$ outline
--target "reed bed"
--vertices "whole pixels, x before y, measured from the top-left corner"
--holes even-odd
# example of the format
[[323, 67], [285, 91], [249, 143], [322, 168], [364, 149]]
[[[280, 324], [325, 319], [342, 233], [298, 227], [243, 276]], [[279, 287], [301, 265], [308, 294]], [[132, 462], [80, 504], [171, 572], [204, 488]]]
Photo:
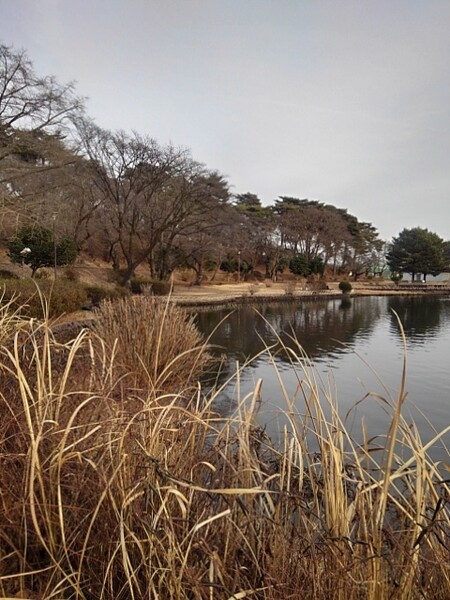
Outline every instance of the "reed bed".
[[[403, 420], [401, 411], [405, 396], [405, 380], [402, 375], [399, 396], [390, 403], [391, 423], [380, 449], [374, 453], [370, 439], [356, 445], [346, 430], [330, 394], [322, 391], [302, 353], [290, 350], [293, 368], [298, 371], [299, 391], [308, 410], [300, 416], [280, 377], [280, 393], [285, 395], [289, 423], [281, 443], [273, 444], [256, 420], [261, 382], [250, 397], [242, 397], [233, 416], [225, 420], [213, 412], [219, 389], [205, 394], [192, 381], [199, 365], [207, 363], [207, 346], [196, 337], [194, 353], [179, 345], [185, 375], [173, 376], [176, 358], [165, 359], [167, 318], [152, 338], [146, 329], [152, 326], [150, 305], [118, 306], [126, 318], [116, 332], [112, 304], [103, 309], [109, 321], [62, 344], [54, 338], [51, 322], [22, 322], [0, 312], [0, 397], [2, 416], [0, 423], [0, 595], [5, 598], [109, 600], [134, 599], [238, 600], [245, 599], [448, 599], [450, 595], [450, 540], [449, 487], [438, 464], [432, 461], [417, 431]], [[171, 313], [169, 339], [181, 339], [192, 324], [183, 313]], [[145, 376], [128, 376], [127, 369], [137, 372], [137, 362], [145, 367]], [[163, 304], [153, 314], [168, 315], [169, 308]], [[137, 340], [135, 323], [140, 323], [141, 338]], [[118, 350], [119, 346], [130, 352], [127, 359]], [[152, 343], [152, 356], [145, 354]], [[315, 451], [309, 448], [313, 436]]]

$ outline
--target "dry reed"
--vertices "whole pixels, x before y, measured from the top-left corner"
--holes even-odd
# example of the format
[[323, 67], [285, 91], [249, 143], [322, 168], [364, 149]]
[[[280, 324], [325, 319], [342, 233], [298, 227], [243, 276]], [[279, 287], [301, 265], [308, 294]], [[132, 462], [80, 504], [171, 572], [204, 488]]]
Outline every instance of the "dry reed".
[[120, 375], [134, 385], [142, 388], [151, 389], [154, 395], [194, 383], [209, 364], [209, 358], [205, 350], [205, 343], [194, 322], [194, 317], [189, 315], [181, 308], [160, 299], [147, 296], [136, 296], [126, 299], [102, 302], [97, 312], [93, 328], [109, 356], [113, 357], [115, 376]]
[[[170, 352], [165, 353], [166, 329], [154, 328], [152, 338], [148, 332], [151, 323], [134, 318], [135, 305], [119, 307], [124, 322], [115, 321], [112, 304], [103, 309], [105, 320], [93, 336], [85, 330], [62, 347], [53, 337], [48, 324], [22, 323], [10, 329], [11, 322], [5, 317], [0, 368], [1, 393], [0, 456], [2, 479], [0, 491], [0, 596], [5, 597], [99, 600], [143, 599], [294, 599], [379, 600], [388, 598], [444, 600], [450, 598], [449, 488], [415, 429], [403, 422], [404, 377], [398, 398], [391, 404], [392, 420], [383, 449], [373, 453], [370, 441], [356, 446], [346, 430], [331, 396], [320, 389], [310, 368], [301, 369], [303, 353], [289, 350], [308, 412], [300, 417], [280, 378], [280, 393], [285, 395], [290, 426], [279, 445], [273, 445], [255, 419], [261, 383], [249, 398], [242, 398], [234, 416], [223, 422], [212, 410], [218, 390], [203, 398], [200, 387], [191, 388], [190, 404], [185, 403], [187, 390], [181, 380], [194, 374], [205, 348], [197, 337], [195, 354], [180, 344], [183, 368], [175, 378], [177, 338], [171, 308], [161, 303], [159, 316], [167, 328]], [[137, 363], [145, 365], [145, 380], [152, 389], [152, 402], [135, 402], [132, 388], [120, 386], [130, 367], [135, 373]], [[24, 365], [23, 335], [32, 354]], [[397, 448], [408, 447], [410, 458], [402, 460]], [[158, 348], [158, 364], [144, 343]], [[308, 442], [312, 435], [319, 451], [311, 452]], [[104, 353], [99, 351], [102, 330]]]

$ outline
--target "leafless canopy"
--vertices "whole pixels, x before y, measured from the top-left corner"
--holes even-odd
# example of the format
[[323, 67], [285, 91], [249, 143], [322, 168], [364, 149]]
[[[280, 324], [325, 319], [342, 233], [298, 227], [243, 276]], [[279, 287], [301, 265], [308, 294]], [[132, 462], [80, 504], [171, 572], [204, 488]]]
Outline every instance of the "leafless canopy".
[[53, 76], [40, 77], [35, 72], [32, 63], [24, 51], [17, 51], [10, 47], [0, 44], [0, 125], [2, 133], [7, 135], [11, 128], [38, 131], [44, 130], [48, 133], [62, 130], [68, 125], [73, 115], [83, 109], [83, 100], [76, 95], [73, 83], [59, 84]]

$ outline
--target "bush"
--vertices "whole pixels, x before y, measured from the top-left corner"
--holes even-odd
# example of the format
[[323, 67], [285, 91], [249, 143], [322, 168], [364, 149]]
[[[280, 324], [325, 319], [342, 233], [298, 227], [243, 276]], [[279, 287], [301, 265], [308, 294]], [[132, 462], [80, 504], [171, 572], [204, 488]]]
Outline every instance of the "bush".
[[329, 289], [327, 283], [322, 279], [317, 279], [317, 278], [313, 276], [309, 276], [307, 286], [309, 290], [317, 292], [320, 291], [324, 291]]
[[151, 293], [156, 296], [161, 296], [169, 294], [171, 289], [171, 283], [168, 281], [153, 280], [151, 283]]
[[74, 262], [77, 254], [77, 248], [75, 242], [71, 238], [63, 237], [56, 239], [53, 232], [43, 227], [24, 226], [8, 244], [8, 254], [13, 262], [27, 265], [32, 269], [33, 275], [42, 267], [61, 266], [70, 264]]
[[36, 281], [29, 279], [11, 280], [5, 279], [0, 282], [0, 288], [4, 290], [4, 301], [11, 301], [12, 305], [15, 309], [19, 310], [21, 315], [40, 319], [44, 318], [44, 313], [48, 310], [48, 316], [52, 317], [79, 310], [86, 304], [88, 297], [85, 288], [73, 282], [65, 280], [57, 280], [54, 282], [44, 280]]
[[344, 280], [339, 283], [339, 288], [343, 294], [347, 294], [351, 292], [352, 290], [352, 286], [350, 282], [346, 280]]
[[126, 289], [122, 287], [108, 288], [97, 285], [84, 285], [89, 302], [90, 301], [94, 307], [98, 307], [103, 300], [111, 300], [125, 297], [129, 294]]
[[6, 269], [0, 269], [0, 279], [19, 279], [19, 276], [16, 274]]
[[140, 294], [144, 293], [145, 289], [152, 285], [152, 281], [148, 278], [143, 277], [139, 276], [135, 276], [130, 281], [130, 289], [133, 294]]
[[49, 280], [53, 278], [53, 275], [54, 271], [46, 268], [40, 268], [40, 270], [35, 273], [33, 277], [34, 279], [39, 280]]
[[391, 279], [394, 283], [398, 285], [402, 279], [403, 277], [403, 273], [397, 272], [393, 272], [391, 275]]
[[308, 259], [303, 255], [297, 255], [291, 259], [289, 263], [289, 267], [290, 271], [296, 275], [306, 276], [309, 275], [311, 271]]

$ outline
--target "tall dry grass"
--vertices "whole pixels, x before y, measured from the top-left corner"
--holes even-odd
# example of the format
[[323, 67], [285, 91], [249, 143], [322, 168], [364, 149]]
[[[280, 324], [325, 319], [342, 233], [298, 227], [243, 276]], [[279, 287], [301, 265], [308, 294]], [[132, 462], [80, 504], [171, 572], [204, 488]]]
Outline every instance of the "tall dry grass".
[[194, 317], [181, 308], [166, 301], [147, 296], [135, 296], [119, 300], [102, 302], [96, 313], [93, 329], [97, 334], [101, 347], [100, 361], [104, 364], [105, 354], [114, 364], [114, 374], [126, 379], [128, 384], [152, 390], [153, 395], [158, 394], [192, 384], [196, 386], [199, 376], [211, 362], [205, 348], [205, 342], [195, 325]]
[[[1, 597], [89, 599], [290, 599], [446, 599], [450, 597], [449, 488], [416, 431], [403, 420], [401, 410], [405, 393], [403, 377], [399, 396], [391, 403], [392, 419], [381, 449], [374, 453], [369, 439], [357, 446], [349, 436], [330, 395], [321, 390], [301, 353], [290, 352], [308, 414], [299, 416], [293, 401], [279, 380], [290, 424], [280, 445], [273, 445], [255, 419], [262, 384], [258, 383], [251, 397], [242, 398], [234, 416], [224, 422], [212, 411], [218, 390], [204, 397], [201, 390], [168, 377], [176, 361], [172, 358], [161, 367], [146, 366], [145, 386], [125, 386], [126, 363], [109, 336], [99, 352], [100, 324], [95, 333], [84, 331], [64, 345], [54, 338], [49, 323], [23, 322], [10, 329], [7, 315], [1, 318], [0, 329], [5, 322], [0, 369], [1, 391], [0, 451], [1, 471], [0, 504], [0, 593]], [[140, 348], [136, 335], [149, 323], [134, 321], [127, 307], [119, 306], [128, 319], [119, 330], [123, 340]], [[136, 355], [129, 349], [130, 368], [144, 361], [145, 346]], [[202, 361], [203, 344], [198, 343], [188, 374]], [[154, 342], [163, 356], [164, 332]], [[408, 458], [401, 459], [400, 448], [409, 450]], [[185, 349], [182, 362], [191, 354]], [[313, 435], [315, 452], [309, 447]]]

